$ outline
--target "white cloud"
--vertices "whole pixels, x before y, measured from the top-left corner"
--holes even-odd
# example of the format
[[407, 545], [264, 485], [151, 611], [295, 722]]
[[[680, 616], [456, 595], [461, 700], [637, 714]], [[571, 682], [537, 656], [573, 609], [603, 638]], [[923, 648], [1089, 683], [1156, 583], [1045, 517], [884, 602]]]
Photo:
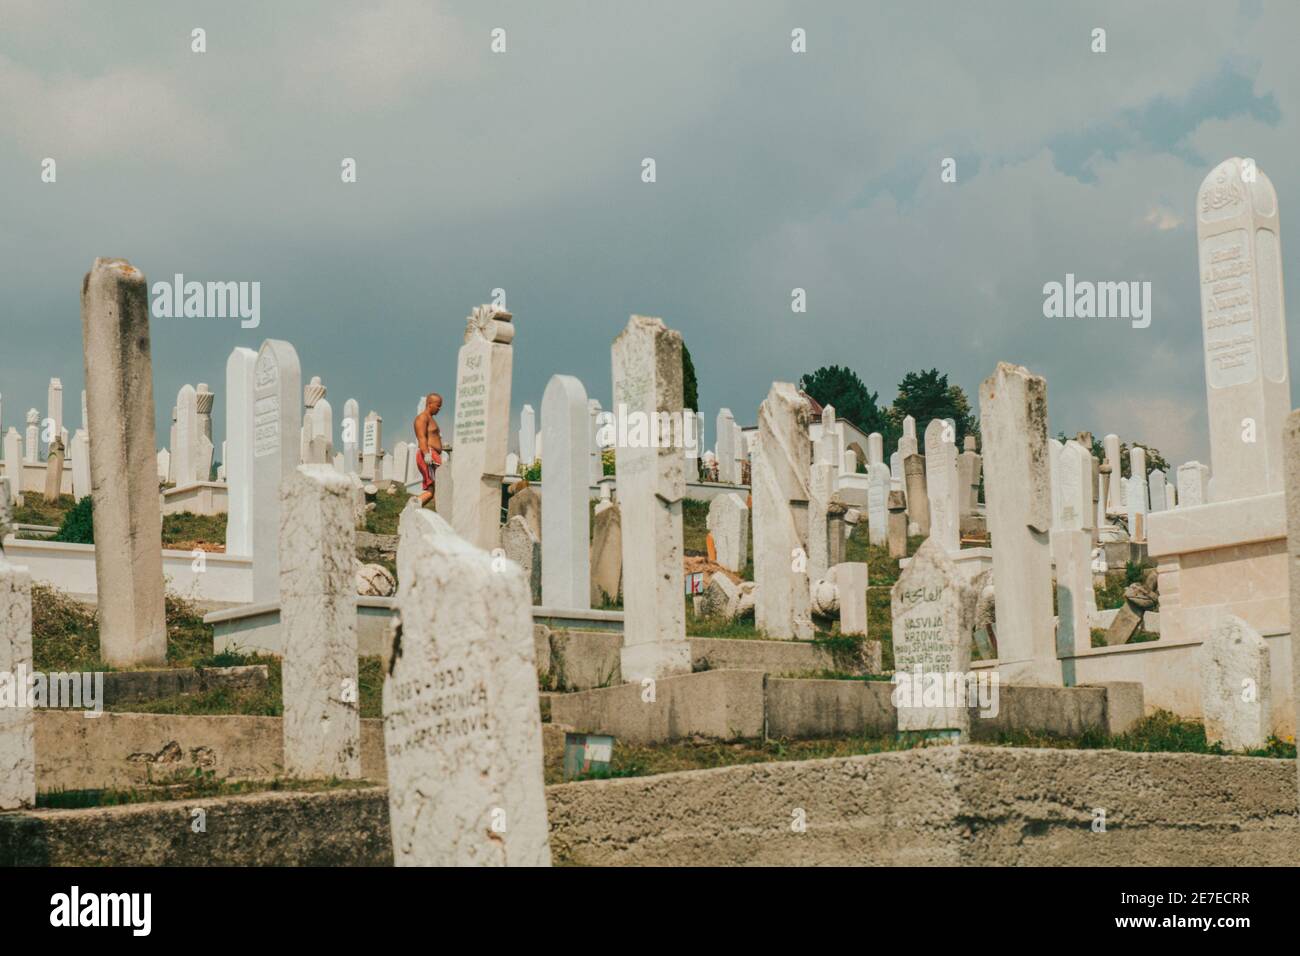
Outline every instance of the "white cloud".
[[[465, 50], [468, 41], [457, 21], [434, 4], [417, 0], [388, 0], [375, 4], [349, 4], [333, 13], [322, 24], [304, 25], [280, 37], [276, 60], [283, 66], [286, 89], [291, 98], [324, 107], [383, 110], [407, 103], [412, 96], [426, 91], [436, 77], [456, 75], [462, 81], [473, 60]], [[489, 48], [486, 32], [480, 39], [483, 52]]]
[[65, 73], [44, 77], [0, 55], [0, 124], [10, 129], [21, 147], [34, 159], [49, 156], [78, 164], [84, 169], [96, 161], [125, 160], [134, 165], [150, 166], [159, 159], [182, 163], [190, 169], [205, 170], [229, 157], [229, 142], [221, 123], [183, 96], [165, 72], [126, 66], [90, 78]]

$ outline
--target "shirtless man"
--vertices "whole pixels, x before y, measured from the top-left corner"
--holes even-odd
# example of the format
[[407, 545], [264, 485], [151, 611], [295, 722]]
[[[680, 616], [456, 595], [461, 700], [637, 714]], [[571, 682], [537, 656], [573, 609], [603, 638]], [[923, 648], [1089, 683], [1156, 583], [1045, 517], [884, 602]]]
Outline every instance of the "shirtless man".
[[436, 392], [427, 396], [424, 410], [417, 415], [414, 424], [419, 450], [417, 464], [422, 477], [422, 491], [419, 504], [423, 507], [435, 497], [435, 471], [442, 461], [442, 444], [439, 426], [435, 417], [442, 405], [442, 397]]

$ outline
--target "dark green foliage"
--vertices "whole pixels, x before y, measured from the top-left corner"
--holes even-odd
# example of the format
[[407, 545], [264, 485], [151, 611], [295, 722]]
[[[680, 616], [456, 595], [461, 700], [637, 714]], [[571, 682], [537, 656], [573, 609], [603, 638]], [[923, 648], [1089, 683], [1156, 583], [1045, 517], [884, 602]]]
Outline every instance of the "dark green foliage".
[[682, 350], [683, 405], [686, 410], [699, 411], [698, 384], [695, 368], [688, 348], [683, 341]]
[[837, 418], [847, 420], [868, 434], [878, 431], [884, 433], [889, 430], [890, 424], [888, 417], [878, 404], [878, 393], [870, 391], [853, 370], [836, 365], [821, 368], [800, 377], [799, 388], [822, 405], [834, 405]]
[[58, 530], [51, 540], [63, 542], [89, 544], [94, 544], [93, 521], [93, 499], [88, 495], [79, 500], [66, 514]]
[[907, 373], [899, 385], [899, 393], [892, 406], [891, 414], [900, 435], [903, 419], [910, 414], [915, 419], [919, 436], [932, 419], [953, 419], [956, 424], [956, 444], [959, 450], [967, 434], [978, 435], [978, 424], [971, 412], [969, 400], [960, 386], [949, 384], [947, 375], [939, 373], [936, 368], [925, 371]]

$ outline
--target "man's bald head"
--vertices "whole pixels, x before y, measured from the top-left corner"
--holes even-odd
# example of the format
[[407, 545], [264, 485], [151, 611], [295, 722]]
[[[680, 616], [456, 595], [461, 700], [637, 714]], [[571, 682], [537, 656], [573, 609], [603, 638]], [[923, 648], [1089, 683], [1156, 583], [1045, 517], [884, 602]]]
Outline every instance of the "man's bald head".
[[426, 409], [432, 414], [436, 414], [440, 408], [443, 402], [442, 396], [436, 392], [430, 392], [426, 398]]

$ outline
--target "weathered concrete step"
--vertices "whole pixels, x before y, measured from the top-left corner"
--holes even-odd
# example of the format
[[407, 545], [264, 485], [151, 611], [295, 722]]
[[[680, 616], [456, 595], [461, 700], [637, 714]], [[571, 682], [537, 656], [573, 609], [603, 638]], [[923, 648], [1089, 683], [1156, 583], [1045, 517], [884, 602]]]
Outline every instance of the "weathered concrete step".
[[[1294, 761], [1185, 754], [961, 746], [818, 760], [750, 764], [716, 769], [555, 785], [546, 788], [553, 863], [584, 865], [1040, 865], [1289, 866], [1300, 856]], [[229, 866], [392, 865], [387, 788], [374, 787], [318, 792], [284, 792], [78, 810], [44, 810], [0, 813], [0, 865]], [[1095, 807], [1106, 807], [1108, 827], [1103, 839], [1091, 827]], [[206, 810], [205, 832], [192, 831], [193, 810]], [[793, 809], [803, 810], [804, 828], [789, 825]]]
[[[762, 737], [777, 739], [810, 739], [851, 735], [882, 736], [897, 733], [897, 709], [893, 701], [894, 685], [888, 681], [828, 680], [770, 677], [759, 670], [722, 670], [663, 678], [655, 682], [655, 700], [647, 701], [638, 683], [554, 696], [551, 702], [551, 720], [572, 727], [576, 732], [610, 734], [623, 741], [646, 744], [700, 736], [726, 741]], [[1116, 683], [1086, 687], [1049, 687], [1000, 684], [986, 706], [970, 707], [972, 738], [989, 739], [1002, 732], [1021, 731], [1073, 738], [1092, 730], [1114, 735], [1125, 731], [1143, 716], [1142, 684]]]
[[[46, 671], [46, 696], [43, 706], [55, 709], [90, 709], [97, 705], [101, 708], [206, 692], [220, 688], [239, 689], [261, 689], [267, 687], [268, 671], [267, 665], [242, 665], [229, 667], [180, 667], [124, 671], [88, 672]], [[93, 683], [102, 674], [102, 697], [96, 690]]]
[[[691, 637], [690, 642], [694, 670], [759, 670], [774, 674], [795, 674], [831, 671], [857, 676], [881, 673], [881, 641], [870, 639], [863, 641], [857, 654], [828, 645], [798, 641]], [[557, 629], [534, 624], [535, 652], [539, 673], [550, 679], [550, 686], [570, 692], [621, 684], [620, 655], [622, 636], [617, 632]]]

